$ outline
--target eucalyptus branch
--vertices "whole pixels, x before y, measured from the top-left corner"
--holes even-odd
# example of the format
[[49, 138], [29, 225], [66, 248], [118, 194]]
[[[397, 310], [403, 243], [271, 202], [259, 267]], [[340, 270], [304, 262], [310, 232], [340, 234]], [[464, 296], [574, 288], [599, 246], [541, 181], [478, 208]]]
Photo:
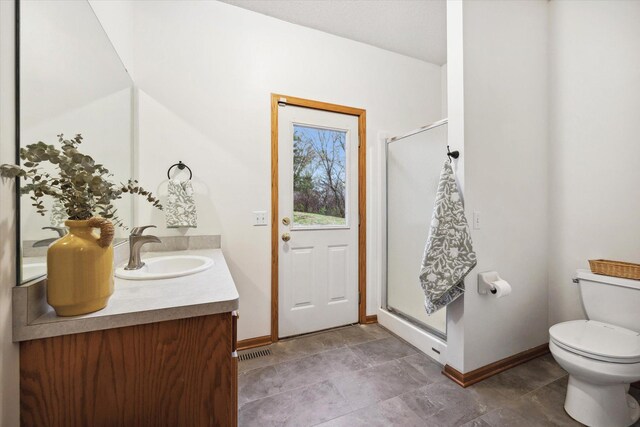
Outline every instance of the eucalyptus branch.
[[[162, 209], [162, 205], [155, 196], [138, 185], [138, 181], [130, 180], [126, 183], [116, 184], [110, 180], [113, 175], [104, 165], [96, 163], [93, 158], [80, 152], [78, 148], [84, 140], [80, 134], [71, 139], [65, 139], [61, 133], [58, 137], [59, 148], [40, 141], [20, 149], [20, 157], [23, 161], [22, 166], [10, 164], [0, 165], [0, 176], [10, 178], [20, 177], [26, 181], [20, 190], [22, 194], [29, 194], [33, 205], [38, 213], [43, 216], [47, 212], [43, 200], [44, 196], [50, 196], [62, 205], [70, 219], [77, 220], [87, 219], [98, 214], [120, 226], [126, 228], [117, 214], [117, 210], [111, 202], [121, 199], [123, 194], [134, 194], [142, 196], [156, 208]], [[41, 163], [55, 164], [57, 175], [50, 173], [42, 168]]]

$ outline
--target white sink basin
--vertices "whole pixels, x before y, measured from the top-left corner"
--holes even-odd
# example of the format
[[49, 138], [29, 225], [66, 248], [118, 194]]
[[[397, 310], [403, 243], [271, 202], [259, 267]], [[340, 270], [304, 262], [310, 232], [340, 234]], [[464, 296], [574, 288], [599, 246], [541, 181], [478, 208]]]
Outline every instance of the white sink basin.
[[140, 269], [134, 270], [124, 270], [125, 264], [115, 270], [116, 277], [131, 280], [148, 280], [174, 278], [194, 274], [209, 269], [214, 263], [212, 259], [203, 256], [189, 255], [172, 255], [170, 256], [165, 256], [143, 259], [144, 264]]
[[47, 274], [47, 268], [46, 263], [40, 262], [36, 263], [27, 263], [22, 265], [22, 282], [27, 281]]

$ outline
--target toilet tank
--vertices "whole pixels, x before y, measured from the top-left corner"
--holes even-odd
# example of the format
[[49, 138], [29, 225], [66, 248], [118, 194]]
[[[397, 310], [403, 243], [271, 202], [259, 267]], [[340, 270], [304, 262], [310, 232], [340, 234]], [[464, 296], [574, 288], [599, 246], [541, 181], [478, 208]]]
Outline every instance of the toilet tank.
[[577, 270], [578, 284], [584, 309], [588, 319], [599, 321], [623, 327], [640, 333], [640, 281], [594, 274], [587, 270]]

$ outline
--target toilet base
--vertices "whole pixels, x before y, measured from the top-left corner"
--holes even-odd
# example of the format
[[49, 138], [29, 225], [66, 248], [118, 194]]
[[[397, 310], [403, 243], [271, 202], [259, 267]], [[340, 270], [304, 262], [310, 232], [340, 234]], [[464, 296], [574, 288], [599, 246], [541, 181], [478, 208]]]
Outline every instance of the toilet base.
[[569, 415], [576, 420], [590, 427], [628, 427], [637, 421], [640, 417], [640, 406], [636, 400], [627, 393], [630, 385], [620, 384], [605, 385], [599, 384], [592, 384], [570, 375], [564, 408]]

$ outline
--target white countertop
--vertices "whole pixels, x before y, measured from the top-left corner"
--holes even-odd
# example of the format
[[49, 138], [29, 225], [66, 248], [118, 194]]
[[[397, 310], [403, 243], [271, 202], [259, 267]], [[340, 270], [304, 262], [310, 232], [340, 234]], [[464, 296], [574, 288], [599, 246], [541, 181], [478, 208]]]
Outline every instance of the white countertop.
[[13, 308], [14, 314], [13, 341], [21, 341], [150, 323], [229, 312], [238, 309], [239, 296], [223, 255], [221, 249], [204, 249], [169, 252], [147, 253], [143, 254], [143, 260], [154, 256], [179, 255], [198, 255], [210, 257], [214, 260], [214, 265], [209, 269], [199, 273], [181, 277], [158, 280], [126, 280], [115, 277], [115, 290], [106, 308], [96, 312], [84, 315], [71, 317], [59, 317], [45, 301], [45, 289], [42, 283], [18, 287], [14, 288]]

